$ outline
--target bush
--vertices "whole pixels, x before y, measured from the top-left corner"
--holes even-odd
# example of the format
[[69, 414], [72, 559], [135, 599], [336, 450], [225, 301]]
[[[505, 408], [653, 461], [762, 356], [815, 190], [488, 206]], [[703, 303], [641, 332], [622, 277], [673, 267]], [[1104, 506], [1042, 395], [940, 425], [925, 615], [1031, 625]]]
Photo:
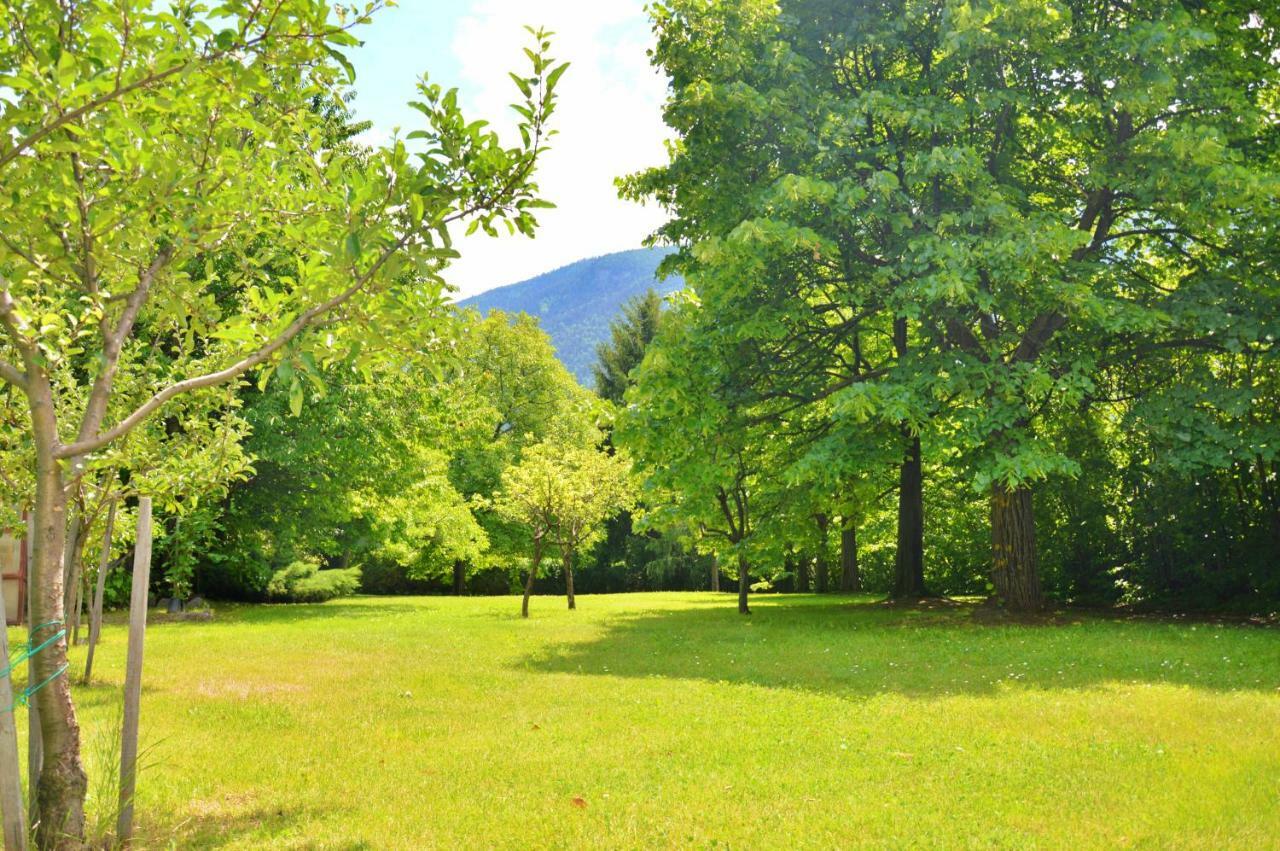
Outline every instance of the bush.
[[320, 570], [318, 562], [304, 560], [297, 561], [278, 571], [273, 575], [267, 586], [268, 599], [279, 602], [306, 603], [323, 602], [334, 598], [353, 595], [360, 588], [361, 572], [359, 567], [339, 570]]

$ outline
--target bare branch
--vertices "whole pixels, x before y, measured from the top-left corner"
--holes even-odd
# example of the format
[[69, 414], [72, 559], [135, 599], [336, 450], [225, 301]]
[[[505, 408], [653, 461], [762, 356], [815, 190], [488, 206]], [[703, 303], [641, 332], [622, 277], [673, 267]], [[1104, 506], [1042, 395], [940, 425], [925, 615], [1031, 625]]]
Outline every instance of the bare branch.
[[0, 360], [0, 378], [9, 383], [25, 391], [28, 385], [27, 379], [26, 375], [7, 361]]

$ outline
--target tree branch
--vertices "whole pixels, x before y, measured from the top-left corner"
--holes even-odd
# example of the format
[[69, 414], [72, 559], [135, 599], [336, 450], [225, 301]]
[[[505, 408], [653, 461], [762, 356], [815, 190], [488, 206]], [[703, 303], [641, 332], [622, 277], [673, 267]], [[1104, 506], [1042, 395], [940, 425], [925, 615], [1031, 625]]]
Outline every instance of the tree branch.
[[79, 441], [89, 439], [99, 428], [106, 413], [124, 341], [130, 334], [138, 314], [146, 300], [155, 279], [174, 256], [175, 249], [171, 244], [162, 247], [149, 266], [140, 274], [138, 286], [130, 293], [121, 316], [113, 329], [104, 315], [102, 330], [104, 334], [102, 358], [103, 365], [93, 385], [78, 434]]
[[225, 383], [264, 363], [316, 320], [348, 302], [362, 290], [392, 255], [404, 246], [410, 236], [406, 235], [384, 251], [371, 268], [350, 287], [327, 300], [308, 309], [298, 316], [286, 329], [257, 351], [222, 370], [186, 379], [161, 390], [108, 431], [57, 448], [54, 454], [57, 459], [67, 459], [90, 453], [107, 445], [129, 432], [170, 400], [184, 393], [215, 386]]
[[[53, 120], [19, 140], [8, 150], [0, 154], [0, 170], [34, 146], [70, 123], [102, 107], [136, 91], [148, 88], [186, 70], [199, 63], [213, 62], [231, 55], [236, 51], [251, 49], [269, 40], [274, 34], [269, 23], [260, 35], [252, 39], [245, 39], [224, 49], [201, 53], [197, 58], [146, 74], [133, 82], [123, 85], [117, 84], [113, 89], [69, 111], [60, 114]], [[280, 38], [324, 39], [331, 35], [348, 30], [359, 20], [347, 25], [329, 28], [314, 33], [280, 34]]]
[[27, 388], [28, 384], [26, 375], [11, 364], [4, 360], [0, 360], [0, 378], [9, 383], [25, 391]]
[[[22, 354], [28, 368], [31, 368], [32, 358], [31, 344], [22, 337], [13, 317], [14, 302], [9, 292], [9, 281], [0, 274], [0, 322], [14, 347]], [[0, 378], [25, 391], [29, 390], [30, 384], [28, 375], [7, 362], [0, 360]]]

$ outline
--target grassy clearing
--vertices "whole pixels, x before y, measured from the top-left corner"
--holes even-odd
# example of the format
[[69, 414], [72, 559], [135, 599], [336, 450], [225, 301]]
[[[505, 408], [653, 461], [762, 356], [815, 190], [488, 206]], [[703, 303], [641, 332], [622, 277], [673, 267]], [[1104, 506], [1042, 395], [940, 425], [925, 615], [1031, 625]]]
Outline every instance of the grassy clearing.
[[[648, 594], [581, 598], [578, 612], [563, 611], [563, 600], [534, 599], [534, 618], [521, 622], [515, 598], [361, 598], [322, 605], [223, 608], [212, 623], [156, 623], [149, 633], [142, 730], [152, 764], [140, 780], [140, 847], [313, 848], [466, 847], [1156, 847], [1207, 848], [1280, 846], [1280, 630], [1249, 627], [1071, 617], [1051, 626], [979, 625], [968, 607], [926, 611], [889, 609], [866, 598], [777, 597], [755, 600], [751, 619], [740, 618], [729, 595]], [[91, 762], [116, 718], [125, 644], [124, 627], [106, 628], [95, 686], [77, 689]]]

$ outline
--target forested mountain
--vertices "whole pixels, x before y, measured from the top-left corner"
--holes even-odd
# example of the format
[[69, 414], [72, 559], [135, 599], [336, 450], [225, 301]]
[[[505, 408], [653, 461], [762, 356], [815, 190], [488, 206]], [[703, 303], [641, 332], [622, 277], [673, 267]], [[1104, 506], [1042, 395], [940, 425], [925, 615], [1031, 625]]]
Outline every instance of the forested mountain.
[[462, 301], [461, 305], [475, 307], [485, 312], [496, 308], [511, 313], [524, 312], [536, 317], [551, 338], [561, 361], [585, 385], [591, 385], [591, 365], [595, 362], [597, 345], [608, 338], [610, 323], [627, 300], [652, 288], [666, 294], [684, 285], [679, 278], [657, 279], [655, 272], [659, 263], [671, 250], [664, 248], [649, 248], [620, 252], [580, 261], [522, 282], [494, 289]]

